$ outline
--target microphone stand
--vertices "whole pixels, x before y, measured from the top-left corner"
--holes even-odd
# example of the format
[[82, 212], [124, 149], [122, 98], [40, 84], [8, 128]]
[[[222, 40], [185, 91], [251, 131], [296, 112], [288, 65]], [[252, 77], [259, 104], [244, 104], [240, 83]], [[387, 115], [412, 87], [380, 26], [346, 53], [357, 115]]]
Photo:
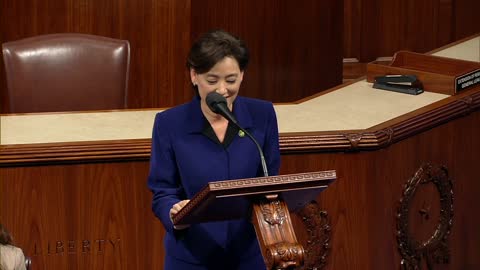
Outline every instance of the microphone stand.
[[235, 121], [230, 121], [233, 123], [242, 131], [253, 141], [257, 148], [260, 156], [263, 173], [265, 177], [269, 176], [268, 171], [266, 164], [265, 158], [262, 150], [259, 144], [256, 140], [248, 131], [243, 128]]

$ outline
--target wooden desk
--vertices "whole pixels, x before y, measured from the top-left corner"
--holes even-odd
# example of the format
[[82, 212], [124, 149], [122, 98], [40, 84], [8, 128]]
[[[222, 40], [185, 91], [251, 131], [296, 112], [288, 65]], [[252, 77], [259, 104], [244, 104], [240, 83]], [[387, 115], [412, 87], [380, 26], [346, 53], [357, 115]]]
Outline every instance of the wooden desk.
[[[416, 97], [374, 90], [364, 81], [359, 81], [293, 104], [276, 104], [279, 122], [282, 159], [281, 173], [291, 173], [335, 169], [338, 175], [337, 181], [318, 198], [318, 203], [293, 216], [300, 238], [310, 253], [306, 262], [309, 267], [325, 265], [324, 269], [398, 269], [402, 257], [400, 248], [396, 236], [399, 231], [398, 208], [411, 178], [424, 163], [446, 166], [454, 188], [453, 223], [446, 243], [450, 249], [448, 269], [480, 269], [480, 219], [472, 207], [480, 203], [479, 161], [480, 141], [480, 87], [474, 88], [455, 96], [426, 93]], [[150, 147], [150, 134], [154, 116], [160, 109], [132, 111], [7, 115], [1, 116], [0, 183], [0, 220], [12, 231], [18, 245], [32, 258], [34, 269], [161, 269], [163, 264], [163, 227], [151, 212], [151, 196], [146, 187]], [[411, 202], [408, 220], [412, 225], [411, 238], [427, 240], [439, 223], [439, 195], [434, 185], [419, 186]], [[478, 36], [434, 53], [440, 54], [452, 51], [454, 55], [480, 62]], [[458, 53], [454, 48], [466, 48], [467, 52]], [[327, 253], [323, 246], [327, 243], [330, 249]]]

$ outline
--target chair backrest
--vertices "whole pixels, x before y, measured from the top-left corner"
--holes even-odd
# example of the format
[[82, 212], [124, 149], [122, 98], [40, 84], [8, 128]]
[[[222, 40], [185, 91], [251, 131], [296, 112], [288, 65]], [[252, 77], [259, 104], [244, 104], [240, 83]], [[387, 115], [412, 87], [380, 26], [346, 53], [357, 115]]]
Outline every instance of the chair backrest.
[[8, 91], [9, 113], [95, 110], [124, 109], [127, 105], [127, 95], [130, 55], [130, 46], [128, 41], [83, 34], [67, 33], [36, 36], [2, 44]]

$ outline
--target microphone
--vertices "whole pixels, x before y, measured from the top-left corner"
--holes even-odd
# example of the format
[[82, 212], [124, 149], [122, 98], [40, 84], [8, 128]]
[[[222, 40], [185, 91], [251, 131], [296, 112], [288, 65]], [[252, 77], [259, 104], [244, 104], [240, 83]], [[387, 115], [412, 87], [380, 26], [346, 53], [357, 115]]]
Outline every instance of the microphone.
[[231, 122], [241, 130], [253, 141], [257, 148], [260, 155], [261, 162], [263, 171], [265, 177], [268, 176], [268, 172], [264, 155], [262, 150], [259, 144], [253, 136], [246, 130], [240, 126], [232, 113], [228, 108], [226, 98], [218, 93], [214, 91], [207, 94], [206, 98], [206, 102], [211, 111], [217, 114], [221, 115], [230, 122]]
[[228, 108], [226, 98], [220, 94], [214, 91], [207, 94], [206, 101], [206, 102], [208, 106], [214, 113], [222, 115], [224, 118], [238, 126], [238, 124], [234, 116], [230, 111]]

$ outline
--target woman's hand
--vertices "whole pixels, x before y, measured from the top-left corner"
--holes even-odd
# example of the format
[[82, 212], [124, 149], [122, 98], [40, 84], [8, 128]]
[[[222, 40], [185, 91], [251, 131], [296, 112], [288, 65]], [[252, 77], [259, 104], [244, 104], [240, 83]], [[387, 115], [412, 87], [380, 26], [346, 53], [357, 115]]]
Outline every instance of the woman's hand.
[[[170, 215], [170, 219], [172, 222], [173, 225], [173, 216], [177, 214], [190, 200], [183, 200], [179, 202], [175, 204], [174, 204], [170, 210], [169, 215]], [[184, 225], [174, 225], [174, 229], [179, 230], [185, 229], [189, 227], [191, 225], [186, 224]]]

